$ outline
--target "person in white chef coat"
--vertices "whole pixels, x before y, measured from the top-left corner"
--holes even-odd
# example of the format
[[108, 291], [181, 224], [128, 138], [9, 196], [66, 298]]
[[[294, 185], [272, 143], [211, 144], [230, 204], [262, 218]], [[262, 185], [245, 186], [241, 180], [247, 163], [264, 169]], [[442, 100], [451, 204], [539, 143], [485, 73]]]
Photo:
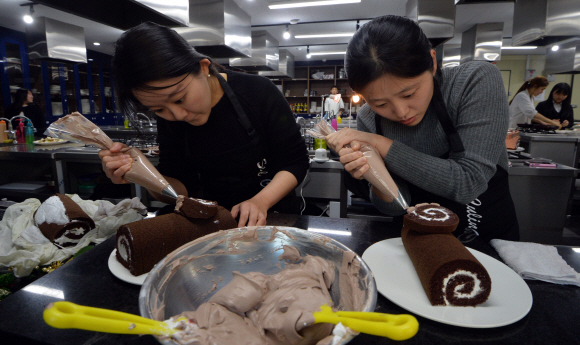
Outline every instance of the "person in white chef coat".
[[344, 103], [341, 96], [338, 92], [337, 86], [332, 86], [330, 95], [325, 99], [324, 109], [328, 114], [331, 117], [335, 116], [340, 117], [344, 111]]

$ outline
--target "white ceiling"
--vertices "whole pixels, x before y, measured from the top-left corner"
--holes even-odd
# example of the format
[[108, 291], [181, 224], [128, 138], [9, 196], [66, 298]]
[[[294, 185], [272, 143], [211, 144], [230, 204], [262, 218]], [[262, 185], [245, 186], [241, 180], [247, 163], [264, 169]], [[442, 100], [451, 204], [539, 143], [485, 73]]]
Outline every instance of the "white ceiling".
[[[310, 53], [344, 51], [349, 38], [321, 38], [299, 39], [293, 37], [297, 34], [334, 33], [355, 32], [356, 19], [369, 18], [388, 14], [405, 15], [406, 0], [362, 0], [362, 3], [277, 10], [268, 9], [268, 4], [276, 0], [234, 0], [251, 18], [252, 26], [289, 23], [290, 19], [298, 19], [303, 22], [343, 20], [351, 19], [354, 21], [289, 25], [292, 38], [286, 41], [282, 36], [286, 26], [255, 27], [251, 30], [266, 30], [279, 40], [280, 46], [302, 45], [298, 47], [285, 48], [295, 55], [296, 61], [306, 61], [306, 45], [310, 45]], [[511, 45], [514, 3], [499, 3], [456, 5], [455, 37], [448, 41], [447, 44], [461, 44], [461, 33], [477, 23], [494, 22], [504, 22], [504, 45]], [[41, 5], [34, 5], [34, 16], [43, 16], [84, 27], [87, 48], [112, 55], [114, 42], [123, 31]], [[0, 26], [25, 32], [25, 24], [21, 17], [30, 10], [27, 6], [21, 6], [26, 0], [0, 0]], [[539, 48], [535, 50], [504, 50], [501, 55], [530, 54], [545, 54], [545, 49]], [[344, 55], [322, 55], [311, 58], [318, 60], [324, 59], [333, 60], [343, 59]], [[100, 42], [101, 46], [94, 46], [92, 42]], [[321, 44], [333, 43], [337, 45], [316, 45]], [[367, 22], [361, 20], [361, 25]]]

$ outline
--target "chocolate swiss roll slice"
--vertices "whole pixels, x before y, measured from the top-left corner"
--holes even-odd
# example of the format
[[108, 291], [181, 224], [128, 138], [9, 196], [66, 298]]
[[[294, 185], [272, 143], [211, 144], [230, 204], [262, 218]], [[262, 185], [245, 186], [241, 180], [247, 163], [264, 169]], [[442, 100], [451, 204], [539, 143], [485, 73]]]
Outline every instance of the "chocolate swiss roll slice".
[[116, 256], [118, 261], [136, 276], [149, 272], [154, 266], [169, 253], [188, 242], [216, 231], [236, 228], [237, 224], [232, 217], [230, 212], [221, 206], [217, 206], [217, 211], [214, 216], [206, 219], [196, 219], [188, 218], [176, 213], [164, 215], [126, 224], [117, 229], [116, 247], [117, 251]]
[[41, 204], [34, 214], [34, 220], [36, 225], [40, 230], [44, 236], [59, 248], [75, 246], [86, 233], [95, 228], [95, 223], [82, 209], [79, 205], [68, 196], [61, 194], [57, 194], [50, 197]]
[[404, 216], [404, 221], [401, 235], [404, 246], [414, 266], [426, 294], [432, 305], [473, 306], [483, 303], [488, 299], [491, 291], [491, 280], [487, 271], [483, 266], [451, 232], [455, 229], [459, 221], [457, 216], [451, 211], [436, 204], [422, 204], [408, 210], [408, 214]]
[[175, 212], [187, 217], [196, 219], [199, 218], [204, 219], [212, 217], [217, 213], [218, 207], [217, 202], [194, 198], [189, 198], [182, 195], [179, 195], [176, 200]]

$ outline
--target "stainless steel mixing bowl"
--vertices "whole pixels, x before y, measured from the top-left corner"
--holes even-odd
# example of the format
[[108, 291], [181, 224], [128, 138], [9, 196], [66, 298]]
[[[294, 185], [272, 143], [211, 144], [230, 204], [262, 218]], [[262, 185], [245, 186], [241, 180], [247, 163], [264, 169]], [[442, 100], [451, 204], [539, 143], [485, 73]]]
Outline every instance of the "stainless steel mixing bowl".
[[[283, 252], [282, 244], [296, 247], [303, 256], [308, 255], [319, 256], [333, 263], [337, 269], [342, 266], [343, 252], [351, 250], [337, 241], [320, 234], [290, 227], [275, 227], [283, 232], [274, 231], [272, 226], [257, 228], [258, 240], [245, 240], [240, 236], [248, 229], [242, 228], [218, 232], [195, 240], [179, 248], [160, 261], [150, 272], [140, 290], [139, 301], [140, 314], [144, 317], [160, 320], [166, 320], [185, 311], [197, 310], [198, 306], [205, 302], [219, 289], [231, 281], [233, 270], [243, 273], [256, 271], [266, 274], [277, 274], [286, 262], [277, 259]], [[363, 306], [359, 311], [374, 311], [377, 297], [377, 292], [374, 277], [369, 268], [359, 256], [354, 259], [360, 263], [359, 284], [365, 291]], [[336, 274], [330, 291], [334, 305], [339, 305], [342, 297], [339, 282], [341, 274]], [[163, 344], [176, 344], [174, 341], [157, 339]], [[353, 336], [344, 339], [338, 344], [346, 344]]]

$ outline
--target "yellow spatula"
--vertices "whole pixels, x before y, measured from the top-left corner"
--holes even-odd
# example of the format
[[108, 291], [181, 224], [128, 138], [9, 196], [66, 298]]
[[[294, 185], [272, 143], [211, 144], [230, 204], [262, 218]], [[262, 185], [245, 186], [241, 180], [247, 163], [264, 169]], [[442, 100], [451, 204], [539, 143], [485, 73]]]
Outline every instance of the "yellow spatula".
[[49, 304], [43, 313], [43, 317], [46, 323], [52, 327], [64, 329], [71, 328], [108, 333], [127, 334], [141, 334], [164, 335], [168, 336], [180, 331], [175, 328], [178, 321], [187, 320], [186, 318], [179, 318], [174, 324], [154, 320], [127, 313], [104, 309], [82, 306], [69, 302], [62, 301]]
[[343, 311], [333, 312], [331, 307], [327, 305], [322, 305], [321, 311], [312, 313], [315, 319], [315, 323], [329, 323], [336, 324], [341, 323], [345, 326], [355, 331], [368, 334], [385, 337], [395, 340], [405, 340], [411, 338], [417, 333], [419, 324], [414, 316], [407, 314], [396, 315], [383, 313]]

